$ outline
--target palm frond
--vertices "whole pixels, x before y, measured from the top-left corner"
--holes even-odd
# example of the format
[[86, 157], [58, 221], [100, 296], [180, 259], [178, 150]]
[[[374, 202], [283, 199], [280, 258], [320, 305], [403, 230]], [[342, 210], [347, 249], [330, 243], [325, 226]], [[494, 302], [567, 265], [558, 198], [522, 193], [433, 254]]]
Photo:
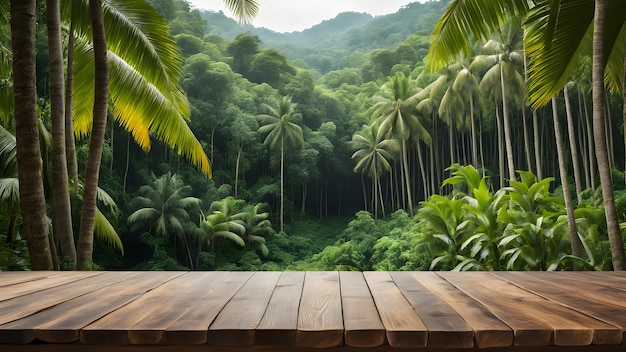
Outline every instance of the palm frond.
[[100, 239], [105, 241], [109, 246], [120, 251], [123, 256], [124, 253], [124, 248], [121, 239], [112, 225], [108, 220], [97, 207], [96, 209], [96, 215], [94, 231], [95, 235]]
[[453, 0], [444, 14], [438, 22], [433, 32], [430, 48], [425, 60], [431, 71], [436, 71], [455, 61], [463, 55], [469, 56], [471, 52], [471, 40], [476, 39], [487, 40], [491, 34], [495, 32], [511, 17], [518, 16], [523, 17], [528, 11], [530, 7], [529, 0], [502, 0], [498, 1], [488, 0]]
[[[572, 0], [570, 1], [558, 1], [558, 11], [554, 10], [550, 4], [545, 3], [534, 8], [529, 14], [525, 36], [525, 45], [528, 56], [529, 90], [529, 99], [532, 106], [536, 108], [546, 105], [556, 93], [562, 90], [578, 64], [580, 53], [590, 51], [592, 42], [592, 27], [594, 2], [587, 0]], [[546, 32], [552, 27], [553, 31], [547, 36]], [[546, 42], [546, 38], [550, 39], [550, 42]], [[552, 19], [556, 13], [556, 19]]]
[[10, 132], [0, 125], [0, 175], [5, 175], [7, 176], [17, 174], [16, 142], [16, 138]]
[[246, 24], [251, 22], [258, 13], [259, 9], [258, 3], [254, 0], [226, 0], [224, 1], [227, 6], [234, 14], [237, 18], [240, 23]]
[[19, 181], [17, 177], [11, 177], [9, 178], [0, 178], [0, 202], [5, 203], [11, 207], [19, 207], [19, 203], [20, 199], [19, 194]]

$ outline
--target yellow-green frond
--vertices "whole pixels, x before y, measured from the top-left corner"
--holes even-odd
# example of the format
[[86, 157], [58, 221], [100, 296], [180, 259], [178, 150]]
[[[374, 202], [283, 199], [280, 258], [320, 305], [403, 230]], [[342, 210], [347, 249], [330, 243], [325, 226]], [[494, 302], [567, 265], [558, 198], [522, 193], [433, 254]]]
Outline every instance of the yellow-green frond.
[[95, 235], [100, 239], [105, 241], [109, 246], [120, 251], [123, 256], [124, 250], [123, 244], [120, 238], [115, 229], [105, 216], [104, 216], [100, 210], [96, 208], [96, 215], [94, 231]]

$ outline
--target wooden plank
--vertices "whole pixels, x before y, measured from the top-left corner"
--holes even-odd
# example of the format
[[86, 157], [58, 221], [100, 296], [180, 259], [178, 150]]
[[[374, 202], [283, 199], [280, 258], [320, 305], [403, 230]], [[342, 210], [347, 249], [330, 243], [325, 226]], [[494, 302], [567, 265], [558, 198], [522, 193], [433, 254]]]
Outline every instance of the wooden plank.
[[208, 331], [209, 327], [216, 317], [237, 291], [249, 280], [252, 275], [250, 272], [229, 272], [224, 276], [206, 283], [201, 294], [196, 300], [203, 304], [188, 307], [182, 315], [165, 330], [165, 340], [169, 345], [198, 344], [206, 344], [208, 341]]
[[[184, 295], [189, 288], [199, 279], [205, 279], [212, 274], [200, 273], [191, 273], [187, 272], [180, 275], [122, 307], [95, 321], [82, 329], [80, 333], [80, 342], [88, 344], [98, 344], [125, 345], [130, 343], [130, 330], [137, 324], [141, 322], [155, 312], [171, 310], [170, 302], [176, 295]], [[162, 337], [162, 331], [157, 331], [151, 337], [160, 341]], [[148, 335], [154, 331], [148, 329], [146, 333]], [[135, 330], [136, 336], [141, 334], [139, 330]], [[219, 273], [214, 273], [215, 276], [224, 275]]]
[[[0, 272], [0, 287], [13, 285], [50, 278], [61, 275], [73, 275], [77, 277], [81, 274], [88, 276], [98, 274], [97, 272], [77, 272], [67, 272], [45, 271], [14, 271], [12, 272]], [[4, 297], [0, 293], [0, 298]]]
[[522, 346], [546, 346], [552, 344], [559, 346], [586, 346], [592, 344], [594, 330], [604, 330], [614, 328], [608, 324], [604, 323], [523, 289], [489, 273], [463, 273], [441, 273], [440, 275], [484, 305], [503, 321], [513, 328], [515, 336], [514, 344]]
[[123, 280], [137, 273], [121, 272], [102, 272], [97, 275], [78, 280], [64, 285], [51, 288], [0, 302], [0, 325], [8, 323], [28, 316], [96, 290]]
[[390, 273], [392, 279], [428, 329], [428, 348], [469, 348], [474, 347], [474, 332], [465, 321], [452, 307], [413, 278], [409, 272], [402, 273]]
[[385, 341], [385, 330], [362, 272], [340, 272], [341, 295], [343, 310], [343, 321], [345, 329], [344, 336], [346, 345], [358, 347], [373, 347], [382, 345]]
[[413, 272], [409, 274], [457, 311], [468, 325], [473, 328], [477, 347], [484, 348], [490, 348], [510, 346], [513, 344], [513, 330], [499, 319], [480, 303], [467, 295], [433, 272]]
[[0, 326], [0, 336], [12, 339], [11, 343], [30, 343], [36, 338], [44, 342], [59, 343], [68, 343], [78, 341], [80, 329], [90, 323], [124, 305], [181, 273], [165, 272], [146, 275], [135, 273], [123, 280], [96, 290], [19, 320]]
[[32, 278], [25, 281], [26, 277], [16, 277], [12, 280], [6, 280], [2, 286], [0, 286], [0, 301], [4, 301], [13, 298], [55, 287], [89, 277], [102, 274], [98, 272], [60, 272], [57, 274], [52, 274], [35, 276], [29, 275]]
[[339, 276], [338, 272], [306, 272], [305, 277], [298, 318], [298, 327], [296, 333], [295, 342], [297, 346], [324, 348], [342, 345], [344, 329], [342, 315]]
[[385, 272], [365, 272], [364, 275], [380, 316], [382, 323], [386, 330], [386, 336], [389, 343], [392, 347], [413, 348], [422, 348], [427, 346], [428, 334], [428, 330], [423, 322], [395, 284], [389, 274]]
[[[496, 275], [538, 295], [557, 302], [561, 304], [602, 321], [613, 324], [612, 328], [606, 329], [596, 328], [593, 332], [593, 344], [621, 344], [623, 339], [623, 331], [626, 326], [626, 291], [618, 291], [622, 294], [608, 294], [599, 292], [607, 288], [597, 285], [590, 285], [584, 281], [580, 281], [576, 278], [582, 278], [588, 275], [578, 275], [574, 278], [556, 273], [509, 273], [503, 272]], [[586, 289], [577, 289], [584, 286]]]
[[[235, 289], [221, 302], [225, 304], [235, 291], [252, 276], [252, 273], [246, 272], [227, 273], [223, 272], [191, 272], [185, 276], [185, 281], [170, 288], [171, 292], [167, 299], [161, 299], [161, 307], [148, 315], [128, 330], [128, 336], [131, 344], [154, 344], [165, 343], [165, 331], [172, 326], [172, 332], [179, 331], [185, 331], [185, 328], [174, 326], [181, 318], [186, 320], [180, 324], [184, 326], [190, 325], [184, 316], [190, 312], [192, 317], [197, 318], [197, 314], [192, 311], [197, 308], [189, 302], [202, 302], [207, 295], [211, 296], [216, 286], [212, 285], [213, 281], [218, 281], [223, 285], [229, 281], [235, 282]], [[197, 327], [203, 336], [206, 336], [210, 322], [203, 326]], [[218, 313], [222, 306], [214, 312]], [[192, 318], [194, 322], [198, 321]]]
[[208, 343], [213, 345], [230, 346], [248, 346], [254, 344], [255, 338], [255, 329], [259, 324], [263, 317], [275, 287], [280, 277], [280, 272], [257, 272], [241, 287], [221, 311], [209, 328], [208, 333]]
[[305, 272], [283, 272], [274, 290], [263, 317], [256, 330], [255, 337], [255, 344], [262, 345], [294, 345], [298, 321], [298, 314], [304, 281]]
[[[436, 349], [408, 350], [398, 349], [385, 345], [372, 348], [364, 348], [345, 346], [323, 349], [308, 348], [291, 346], [250, 346], [243, 348], [239, 347], [196, 345], [169, 346], [165, 345], [125, 345], [121, 346], [99, 345], [61, 344], [39, 344], [35, 345], [1, 345], [2, 352], [109, 352], [113, 351], [118, 352], [364, 352], [443, 352], [447, 350]], [[540, 348], [514, 346], [483, 350], [475, 348], [471, 349], [449, 350], [456, 352], [617, 352], [624, 351], [624, 346], [613, 346], [607, 345], [599, 346], [594, 345], [590, 346], [567, 347], [557, 346], [548, 346]]]

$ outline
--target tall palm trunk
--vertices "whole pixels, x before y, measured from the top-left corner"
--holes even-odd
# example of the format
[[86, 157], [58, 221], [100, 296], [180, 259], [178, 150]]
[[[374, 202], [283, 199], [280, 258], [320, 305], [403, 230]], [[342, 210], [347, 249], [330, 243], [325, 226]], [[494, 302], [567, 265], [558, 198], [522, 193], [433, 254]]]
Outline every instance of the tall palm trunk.
[[502, 136], [502, 123], [499, 114], [499, 110], [497, 104], [495, 105], [496, 113], [497, 136], [498, 154], [499, 178], [499, 189], [504, 187], [504, 154]]
[[65, 143], [68, 178], [72, 179], [74, 188], [74, 194], [78, 195], [78, 171], [75, 144], [75, 139], [73, 129], [72, 101], [73, 71], [73, 58], [74, 36], [73, 24], [70, 24], [68, 39], [67, 68], [67, 72], [65, 90]]
[[410, 179], [408, 166], [407, 153], [408, 155], [406, 139], [401, 142], [402, 148], [403, 168], [406, 187], [406, 196], [408, 204], [410, 217], [414, 217], [413, 202], [412, 193], [410, 185]]
[[93, 242], [96, 212], [96, 198], [101, 160], [106, 129], [108, 97], [108, 71], [106, 41], [101, 0], [90, 0], [90, 12], [92, 20], [95, 79], [93, 122], [85, 173], [83, 200], [81, 215], [77, 261], [77, 270], [88, 270], [92, 262]]
[[20, 204], [22, 215], [22, 227], [29, 251], [31, 270], [50, 270], [52, 266], [51, 254], [49, 244], [46, 208], [43, 182], [42, 177], [42, 162], [39, 143], [38, 119], [36, 109], [35, 39], [36, 35], [36, 0], [11, 0], [10, 4], [13, 65], [14, 109], [16, 136], [16, 150], [18, 171]]
[[536, 173], [538, 180], [543, 180], [543, 175], [541, 161], [540, 141], [539, 130], [538, 116], [537, 111], [533, 109], [532, 113], [534, 141], [535, 165], [536, 169]]
[[594, 20], [593, 51], [593, 68], [592, 72], [593, 88], [593, 124], [595, 147], [606, 217], [610, 245], [612, 257], [613, 270], [620, 271], [626, 270], [626, 258], [615, 206], [609, 159], [606, 143], [605, 125], [604, 74], [604, 67], [607, 60], [604, 51], [605, 26], [606, 12], [608, 0], [596, 0]]
[[514, 162], [511, 133], [509, 117], [508, 110], [508, 103], [506, 98], [504, 76], [504, 66], [501, 61], [500, 67], [502, 99], [503, 117], [503, 123], [505, 143], [507, 155], [507, 161], [509, 176], [509, 180], [516, 180]]
[[583, 190], [582, 185], [580, 169], [580, 164], [578, 155], [578, 151], [574, 126], [573, 114], [572, 112], [571, 103], [569, 99], [569, 91], [566, 84], [564, 90], [564, 94], [566, 110], [567, 122], [567, 127], [573, 168], [576, 191], [577, 198], [578, 204], [582, 203], [582, 198], [581, 194]]
[[[572, 252], [572, 255], [580, 258], [582, 254], [575, 221], [574, 210], [574, 204], [569, 187], [567, 169], [565, 162], [565, 155], [560, 124], [559, 120], [556, 95], [552, 97], [553, 120], [555, 138], [557, 150], [557, 156], [561, 181], [566, 209], [568, 227]], [[578, 267], [575, 262], [574, 269], [577, 271]]]
[[76, 263], [76, 253], [72, 225], [71, 207], [69, 191], [66, 152], [64, 90], [64, 73], [59, 0], [47, 0], [46, 4], [50, 66], [50, 100], [52, 123], [52, 145], [53, 178], [52, 197], [52, 216], [54, 233], [59, 242], [59, 247], [62, 265], [62, 269], [74, 270]]
[[[284, 134], [281, 138], [281, 154], [280, 177], [280, 232], [283, 232], [284, 228]], [[321, 210], [321, 199], [320, 201], [320, 208]], [[320, 218], [322, 213], [320, 210]]]

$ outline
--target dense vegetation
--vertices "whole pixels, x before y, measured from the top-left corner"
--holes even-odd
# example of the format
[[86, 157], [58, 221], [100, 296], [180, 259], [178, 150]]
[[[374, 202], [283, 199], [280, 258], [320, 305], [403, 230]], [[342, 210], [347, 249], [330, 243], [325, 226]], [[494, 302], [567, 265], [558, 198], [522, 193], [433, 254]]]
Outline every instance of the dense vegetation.
[[[195, 11], [183, 0], [148, 0], [166, 20], [183, 59], [179, 82], [189, 102], [190, 118], [188, 124], [212, 165], [212, 179], [208, 177], [153, 131], [150, 151], [134, 142], [138, 138], [124, 124], [109, 118], [100, 170], [97, 237], [93, 261], [99, 269], [193, 270], [504, 270], [611, 269], [610, 254], [591, 136], [590, 97], [591, 65], [588, 59], [571, 77], [567, 95], [560, 95], [552, 106], [531, 111], [527, 104], [521, 22], [512, 20], [470, 56], [434, 73], [425, 64], [434, 26], [450, 2], [444, 0], [410, 4], [391, 15], [373, 18], [367, 14], [346, 13], [302, 32], [281, 34], [238, 24], [220, 13]], [[19, 231], [21, 218], [16, 190], [15, 140], [11, 119], [6, 117], [0, 130], [0, 270], [28, 268], [28, 252]], [[607, 127], [617, 209], [620, 221], [626, 221], [626, 193], [624, 182], [623, 142], [622, 99], [618, 94], [607, 95]], [[559, 174], [554, 119], [563, 121], [563, 133], [570, 136], [566, 162], [576, 204], [574, 215], [583, 250], [580, 256], [572, 255], [566, 209]], [[42, 134], [52, 129], [48, 85], [46, 32], [42, 25], [39, 32], [37, 83]], [[78, 139], [76, 149], [80, 178], [84, 178], [90, 139]], [[51, 181], [50, 146], [43, 143], [44, 183], [50, 193]], [[81, 194], [72, 191], [72, 211], [75, 230], [80, 226]], [[9, 82], [8, 72], [0, 71], [0, 82]]]

